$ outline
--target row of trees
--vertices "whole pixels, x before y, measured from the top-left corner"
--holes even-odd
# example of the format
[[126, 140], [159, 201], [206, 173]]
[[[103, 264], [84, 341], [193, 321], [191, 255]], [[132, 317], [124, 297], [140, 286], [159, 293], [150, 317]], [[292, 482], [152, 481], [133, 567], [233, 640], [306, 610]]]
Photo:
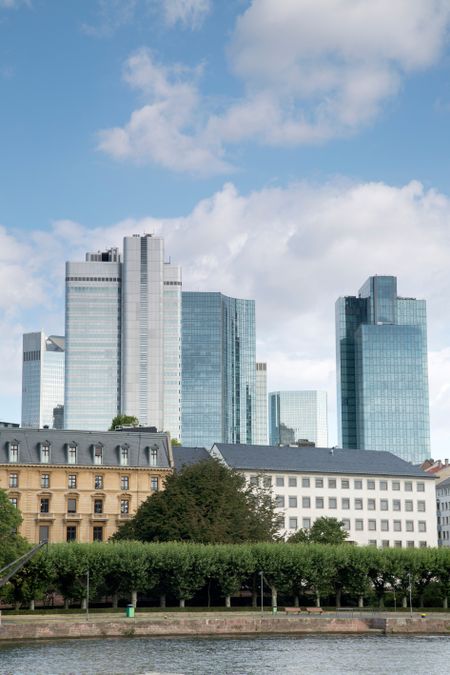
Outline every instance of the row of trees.
[[271, 588], [273, 605], [281, 593], [286, 604], [298, 604], [300, 597], [319, 605], [322, 599], [334, 596], [338, 608], [343, 594], [362, 606], [364, 598], [375, 596], [382, 607], [385, 593], [395, 591], [398, 602], [406, 606], [410, 585], [416, 600], [422, 607], [425, 590], [434, 583], [445, 608], [450, 590], [450, 549], [380, 549], [345, 545], [335, 546], [311, 544], [268, 543], [233, 545], [208, 545], [188, 543], [162, 543], [120, 542], [86, 544], [56, 544], [39, 553], [11, 581], [4, 591], [11, 602], [28, 603], [54, 592], [63, 595], [67, 608], [71, 601], [82, 603], [86, 596], [87, 571], [90, 578], [90, 600], [109, 598], [116, 607], [121, 596], [136, 602], [138, 592], [158, 600], [161, 606], [165, 606], [167, 596], [178, 601], [181, 607], [199, 593], [209, 594], [211, 588], [230, 606], [232, 596], [243, 589], [252, 595], [255, 606], [262, 571], [266, 589]]

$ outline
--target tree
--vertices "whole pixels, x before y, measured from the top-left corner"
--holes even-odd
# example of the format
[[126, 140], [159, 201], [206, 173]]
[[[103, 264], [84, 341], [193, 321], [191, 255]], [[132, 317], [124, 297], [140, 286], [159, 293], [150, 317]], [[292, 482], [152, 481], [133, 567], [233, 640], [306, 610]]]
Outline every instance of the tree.
[[270, 493], [266, 490], [247, 485], [243, 476], [236, 471], [227, 467], [217, 460], [210, 458], [196, 464], [187, 466], [167, 477], [164, 491], [152, 494], [139, 508], [135, 516], [116, 532], [115, 539], [137, 539], [143, 541], [189, 541], [201, 543], [239, 543], [249, 541], [269, 541], [273, 539], [279, 526], [279, 517], [275, 512], [275, 503]]
[[171, 442], [172, 447], [176, 446], [180, 446], [182, 445], [180, 441], [177, 439], [172, 437]]
[[288, 543], [306, 543], [329, 544], [336, 545], [344, 543], [348, 537], [348, 533], [344, 528], [343, 522], [331, 517], [321, 517], [316, 520], [310, 529], [302, 529], [292, 535], [288, 539]]
[[126, 426], [137, 427], [139, 426], [139, 421], [137, 417], [129, 415], [119, 414], [114, 417], [111, 424], [109, 431], [114, 431], [118, 427]]
[[22, 522], [22, 517], [19, 510], [11, 504], [5, 491], [0, 488], [0, 568], [24, 554], [29, 547], [26, 541], [22, 536], [18, 534], [18, 530]]

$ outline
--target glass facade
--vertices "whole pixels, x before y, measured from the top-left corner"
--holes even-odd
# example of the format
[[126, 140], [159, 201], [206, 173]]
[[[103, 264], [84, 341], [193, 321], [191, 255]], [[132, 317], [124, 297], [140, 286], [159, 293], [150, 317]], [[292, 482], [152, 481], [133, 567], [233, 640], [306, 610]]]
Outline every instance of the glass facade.
[[184, 446], [203, 446], [209, 448], [216, 442], [253, 444], [256, 394], [255, 341], [255, 301], [230, 298], [219, 293], [197, 292], [182, 292], [182, 441]]
[[270, 444], [275, 445], [295, 444], [303, 440], [313, 443], [318, 447], [328, 447], [328, 439], [327, 398], [327, 393], [323, 391], [285, 391], [271, 392], [269, 396]]
[[339, 440], [342, 447], [390, 451], [408, 461], [419, 462], [430, 456], [426, 313], [425, 301], [397, 297], [396, 277], [370, 277], [356, 297], [339, 298], [336, 304], [337, 368]]
[[22, 427], [40, 428], [44, 426], [53, 427], [53, 412], [55, 407], [64, 403], [64, 370], [65, 366], [64, 337], [56, 336], [47, 337], [43, 332], [23, 334], [22, 400]]
[[256, 445], [268, 445], [268, 411], [267, 400], [267, 363], [257, 362], [256, 365], [256, 398], [255, 413], [254, 436], [253, 443]]

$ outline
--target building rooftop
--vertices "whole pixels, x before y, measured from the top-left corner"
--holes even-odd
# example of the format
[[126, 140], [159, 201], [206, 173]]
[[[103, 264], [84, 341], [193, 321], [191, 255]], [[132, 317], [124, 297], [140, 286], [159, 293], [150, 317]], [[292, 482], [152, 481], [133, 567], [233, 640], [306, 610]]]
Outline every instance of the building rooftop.
[[274, 471], [323, 473], [414, 477], [435, 480], [433, 476], [429, 475], [417, 467], [389, 452], [336, 448], [300, 447], [240, 445], [235, 445], [218, 443], [213, 447], [218, 449], [224, 460], [230, 467], [241, 470], [261, 471], [265, 470]]
[[[0, 433], [0, 464], [13, 465], [9, 460], [9, 444], [15, 442], [19, 443], [19, 453], [18, 460], [15, 464], [41, 464], [40, 449], [42, 444], [46, 442], [50, 443], [50, 456], [48, 464], [68, 465], [68, 445], [74, 443], [77, 447], [77, 458], [76, 465], [89, 466], [94, 466], [94, 446], [102, 446], [102, 466], [120, 466], [120, 446], [128, 445], [128, 466], [133, 467], [172, 468], [173, 464], [169, 435], [165, 433], [151, 433], [134, 430], [106, 432], [45, 429], [1, 428]], [[150, 453], [151, 449], [157, 449], [157, 455], [156, 464], [150, 464]]]
[[210, 453], [204, 448], [175, 446], [172, 448], [174, 461], [175, 469], [180, 470], [184, 466], [190, 466], [211, 457]]
[[450, 486], [450, 477], [438, 483], [436, 486], [437, 489], [443, 488]]

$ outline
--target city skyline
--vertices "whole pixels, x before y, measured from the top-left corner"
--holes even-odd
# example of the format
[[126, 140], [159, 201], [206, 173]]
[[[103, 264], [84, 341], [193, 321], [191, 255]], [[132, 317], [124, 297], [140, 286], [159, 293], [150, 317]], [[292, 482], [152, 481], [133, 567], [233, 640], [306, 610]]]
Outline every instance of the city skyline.
[[427, 300], [432, 455], [446, 458], [450, 439], [450, 320], [446, 312], [450, 290], [450, 204], [448, 55], [449, 3], [351, 2], [344, 11], [333, 1], [314, 2], [282, 3], [272, 0], [221, 3], [205, 0], [187, 2], [84, 0], [71, 5], [43, 0], [0, 2], [0, 94], [2, 101], [0, 140], [0, 408], [4, 421], [20, 421], [21, 335], [32, 330], [63, 335], [64, 260], [82, 260], [85, 252], [120, 246], [123, 236], [146, 232], [165, 237], [166, 249], [183, 269], [184, 288], [256, 300], [257, 359], [268, 363], [269, 390], [322, 389], [328, 392], [331, 445], [337, 443], [333, 306], [336, 296], [352, 295], [363, 279], [375, 274], [398, 276], [400, 293]]

